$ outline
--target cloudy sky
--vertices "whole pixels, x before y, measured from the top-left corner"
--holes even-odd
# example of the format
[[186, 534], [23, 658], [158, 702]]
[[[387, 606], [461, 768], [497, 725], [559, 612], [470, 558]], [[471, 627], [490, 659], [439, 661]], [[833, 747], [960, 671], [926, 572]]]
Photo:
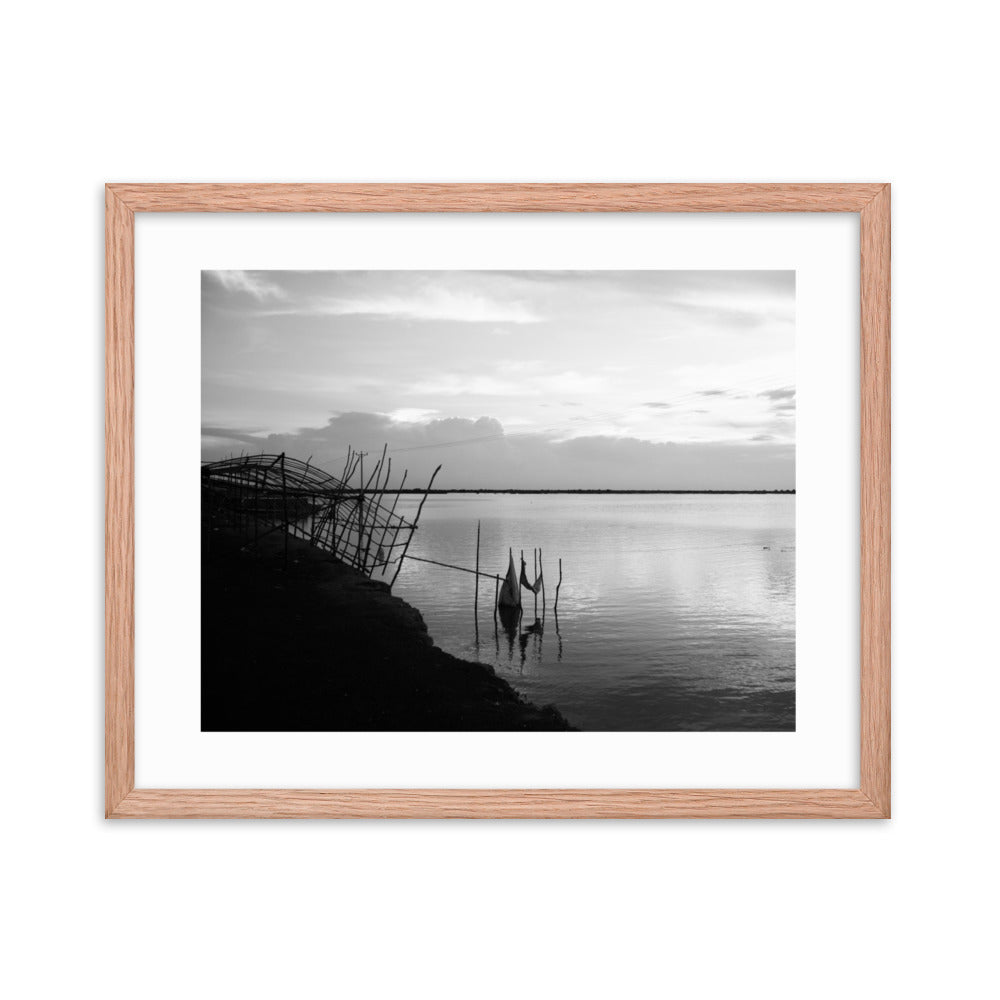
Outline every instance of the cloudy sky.
[[252, 451], [286, 452], [336, 471], [349, 445], [378, 452], [387, 441], [396, 467], [408, 467], [417, 485], [441, 462], [441, 487], [715, 489], [793, 488], [795, 420], [794, 271], [477, 272], [473, 271], [207, 271], [202, 273], [202, 449], [205, 460]]

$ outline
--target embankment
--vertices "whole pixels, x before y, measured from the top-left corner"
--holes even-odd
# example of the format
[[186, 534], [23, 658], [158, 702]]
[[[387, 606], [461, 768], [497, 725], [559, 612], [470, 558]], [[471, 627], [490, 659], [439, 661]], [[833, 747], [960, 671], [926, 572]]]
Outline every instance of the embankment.
[[215, 530], [203, 540], [202, 581], [202, 731], [440, 731], [555, 730], [572, 729], [554, 707], [538, 708], [525, 700], [487, 665], [457, 659], [434, 646], [418, 611], [390, 593], [386, 584], [371, 580], [300, 541], [289, 538], [286, 562], [284, 536], [276, 533], [261, 540], [248, 552], [242, 552], [236, 539]]

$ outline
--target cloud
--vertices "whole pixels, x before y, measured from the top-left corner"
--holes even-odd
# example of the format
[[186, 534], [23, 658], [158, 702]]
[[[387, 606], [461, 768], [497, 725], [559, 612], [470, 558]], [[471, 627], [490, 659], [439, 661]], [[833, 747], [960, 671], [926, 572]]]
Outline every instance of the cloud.
[[260, 446], [265, 436], [262, 432], [246, 429], [236, 429], [214, 426], [203, 425], [201, 431], [203, 438], [211, 438], [226, 442], [240, 442]]
[[228, 292], [247, 294], [251, 296], [259, 302], [271, 300], [283, 300], [287, 298], [287, 294], [282, 287], [273, 281], [261, 276], [262, 272], [253, 272], [241, 270], [218, 270], [202, 272], [210, 276]]
[[[444, 466], [436, 483], [440, 488], [553, 489], [787, 489], [795, 486], [795, 449], [792, 443], [762, 440], [656, 443], [625, 436], [597, 435], [561, 440], [542, 433], [508, 433], [495, 417], [437, 419], [420, 424], [395, 421], [385, 414], [354, 412], [333, 416], [324, 426], [254, 438], [252, 450], [275, 454], [283, 452], [303, 459], [311, 457], [314, 464], [336, 475], [341, 471], [348, 446], [378, 454], [386, 443], [393, 460], [393, 485], [404, 468], [409, 469], [408, 485], [424, 485], [437, 464]], [[229, 441], [221, 441], [214, 427], [203, 429], [203, 457], [211, 461], [241, 450], [239, 442], [249, 437], [239, 430], [226, 431]]]
[[415, 423], [426, 422], [440, 412], [435, 409], [413, 408], [398, 408], [386, 414], [392, 421], [403, 423]]
[[703, 390], [698, 392], [698, 395], [705, 397], [719, 397], [728, 395], [728, 390], [713, 389], [711, 390]]
[[659, 402], [656, 401], [652, 402], [646, 402], [640, 405], [644, 407], [658, 409], [664, 409], [671, 408], [673, 404], [666, 402]]
[[766, 390], [758, 393], [759, 397], [769, 400], [771, 404], [771, 412], [779, 418], [789, 418], [794, 417], [796, 406], [796, 389], [792, 387], [784, 387], [779, 389]]
[[436, 285], [399, 294], [373, 294], [357, 296], [334, 296], [306, 301], [302, 305], [273, 311], [273, 315], [360, 316], [443, 322], [529, 324], [541, 322], [541, 316], [518, 301], [499, 300], [471, 290], [456, 290]]
[[797, 390], [793, 387], [786, 387], [767, 390], [758, 393], [759, 397], [767, 398], [773, 401], [781, 401], [794, 399]]
[[512, 397], [525, 396], [540, 396], [570, 393], [592, 393], [601, 391], [607, 385], [607, 379], [600, 375], [587, 375], [574, 371], [519, 374], [514, 370], [507, 375], [474, 375], [446, 374], [412, 385], [408, 391], [419, 395], [453, 397], [464, 396]]

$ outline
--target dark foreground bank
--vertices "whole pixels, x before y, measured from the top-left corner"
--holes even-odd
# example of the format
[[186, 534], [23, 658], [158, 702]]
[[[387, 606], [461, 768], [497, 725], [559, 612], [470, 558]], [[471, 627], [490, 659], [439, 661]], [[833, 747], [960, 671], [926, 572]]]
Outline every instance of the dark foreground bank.
[[276, 534], [261, 540], [250, 554], [241, 552], [237, 542], [219, 531], [203, 542], [202, 581], [202, 731], [438, 731], [563, 730], [571, 728], [554, 707], [539, 708], [526, 701], [486, 665], [460, 660], [434, 646], [418, 611], [390, 593], [385, 584], [368, 579], [304, 543], [289, 538], [287, 566], [284, 537]]

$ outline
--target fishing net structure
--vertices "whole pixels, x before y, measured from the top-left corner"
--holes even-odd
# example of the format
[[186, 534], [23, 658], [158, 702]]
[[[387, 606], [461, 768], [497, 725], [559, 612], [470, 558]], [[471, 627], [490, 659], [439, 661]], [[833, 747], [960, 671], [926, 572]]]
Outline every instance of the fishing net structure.
[[301, 539], [370, 577], [389, 578], [390, 585], [395, 581], [427, 496], [438, 470], [433, 474], [412, 522], [397, 513], [397, 505], [406, 480], [406, 472], [398, 486], [390, 489], [391, 462], [384, 448], [380, 459], [365, 472], [364, 453], [350, 450], [340, 479], [318, 467], [285, 454], [247, 455], [204, 464], [201, 469], [202, 517], [205, 528], [219, 527], [239, 535], [247, 547], [276, 531]]

